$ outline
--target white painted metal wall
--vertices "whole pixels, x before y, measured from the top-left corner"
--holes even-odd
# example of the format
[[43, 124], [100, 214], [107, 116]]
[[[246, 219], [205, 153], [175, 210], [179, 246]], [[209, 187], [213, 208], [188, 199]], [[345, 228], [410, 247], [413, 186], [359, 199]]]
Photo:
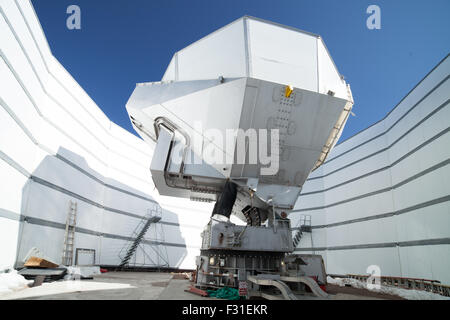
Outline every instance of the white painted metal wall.
[[162, 80], [167, 81], [184, 81], [217, 79], [221, 76], [227, 79], [233, 78], [250, 77], [275, 83], [292, 85], [293, 87], [323, 94], [333, 91], [336, 98], [349, 99], [346, 83], [341, 77], [321, 37], [301, 30], [281, 25], [253, 17], [245, 16], [211, 33], [176, 53], [172, 59]]
[[327, 272], [331, 274], [366, 274], [367, 266], [378, 265], [383, 275], [436, 279], [449, 284], [450, 278], [450, 115], [449, 97], [450, 93], [450, 57], [448, 56], [413, 89], [384, 119], [340, 144], [333, 151], [329, 159], [320, 169], [313, 173], [305, 185], [294, 212], [291, 216], [294, 225], [301, 215], [312, 215], [313, 235], [305, 233], [296, 252], [318, 252], [326, 259]]
[[[152, 152], [147, 144], [110, 121], [53, 56], [31, 4], [28, 0], [0, 0], [0, 178], [0, 267], [13, 265], [20, 262], [32, 247], [37, 247], [56, 262], [61, 262], [65, 224], [70, 200], [78, 201], [78, 214], [75, 247], [96, 250], [96, 264], [117, 265], [120, 261], [118, 255], [142, 217], [158, 202], [163, 208], [162, 226], [164, 234], [163, 244], [167, 249], [171, 267], [192, 268], [200, 246], [200, 232], [208, 220], [212, 209], [210, 205], [195, 203], [180, 199], [159, 199], [152, 183], [149, 168]], [[139, 254], [137, 263], [152, 264], [148, 259]], [[146, 238], [155, 240], [150, 231]], [[147, 248], [150, 255], [154, 250]]]

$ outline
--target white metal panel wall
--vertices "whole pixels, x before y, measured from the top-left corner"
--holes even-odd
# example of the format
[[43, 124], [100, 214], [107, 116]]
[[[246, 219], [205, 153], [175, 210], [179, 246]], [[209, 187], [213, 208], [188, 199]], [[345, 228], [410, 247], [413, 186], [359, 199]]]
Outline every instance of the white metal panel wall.
[[221, 76], [228, 78], [242, 77], [247, 74], [246, 69], [246, 46], [244, 36], [244, 28], [243, 19], [239, 19], [233, 23], [213, 33], [198, 41], [177, 53], [174, 63], [178, 74], [177, 80], [181, 81], [186, 80], [196, 80], [215, 79]]
[[250, 71], [250, 76], [264, 80], [284, 84], [289, 84], [295, 87], [317, 92], [318, 84], [317, 37], [251, 19], [247, 19], [248, 27]]
[[176, 53], [170, 62], [163, 77], [162, 81], [174, 81], [216, 79], [221, 76], [229, 78], [251, 77], [272, 82], [291, 85], [295, 87], [325, 94], [332, 90], [338, 98], [348, 99], [347, 88], [338, 71], [322, 40], [319, 36], [303, 31], [256, 18], [245, 16], [208, 35]]
[[327, 261], [327, 271], [331, 274], [366, 274], [367, 266], [379, 265], [383, 275], [436, 279], [450, 284], [450, 185], [450, 129], [449, 125], [450, 113], [449, 99], [450, 85], [450, 59], [448, 55], [444, 60], [423, 79], [384, 119], [335, 147], [329, 159], [318, 172], [313, 174], [305, 185], [292, 216], [303, 214], [311, 215], [313, 228], [312, 236], [305, 234], [298, 247], [297, 252], [320, 251]]
[[176, 79], [176, 70], [175, 66], [176, 56], [173, 56], [171, 60], [162, 79], [162, 81], [175, 81]]
[[317, 42], [318, 50], [318, 79], [319, 85], [318, 92], [323, 94], [327, 94], [330, 90], [334, 92], [336, 97], [348, 100], [348, 94], [345, 86], [338, 71], [335, 66], [321, 38], [319, 38]]

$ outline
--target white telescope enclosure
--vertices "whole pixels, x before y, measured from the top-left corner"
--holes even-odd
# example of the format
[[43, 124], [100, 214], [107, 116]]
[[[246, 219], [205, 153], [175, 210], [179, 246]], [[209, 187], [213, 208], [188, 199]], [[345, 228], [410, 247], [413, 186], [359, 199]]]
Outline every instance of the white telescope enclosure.
[[[226, 178], [244, 186], [251, 186], [259, 199], [274, 206], [289, 209], [294, 205], [303, 184], [312, 170], [321, 165], [339, 138], [354, 102], [350, 89], [338, 72], [321, 38], [313, 34], [254, 18], [245, 16], [183, 49], [174, 55], [161, 82], [138, 84], [127, 104], [127, 108], [134, 126], [144, 139], [154, 144], [160, 136], [160, 124], [174, 133], [167, 133], [165, 145], [155, 153], [152, 169], [152, 177], [160, 193], [165, 195], [187, 197], [214, 202]], [[243, 129], [245, 144], [245, 161], [239, 163], [239, 143], [243, 141], [236, 137], [231, 141], [217, 141], [229, 134], [229, 130]], [[261, 158], [261, 150], [257, 151], [264, 144], [268, 145], [271, 163], [260, 161], [251, 161], [256, 153]], [[268, 133], [259, 136], [248, 134], [249, 129]], [[177, 152], [170, 151], [168, 145], [172, 140]], [[279, 137], [273, 137], [272, 130], [278, 131]], [[214, 155], [211, 160], [205, 153]]]

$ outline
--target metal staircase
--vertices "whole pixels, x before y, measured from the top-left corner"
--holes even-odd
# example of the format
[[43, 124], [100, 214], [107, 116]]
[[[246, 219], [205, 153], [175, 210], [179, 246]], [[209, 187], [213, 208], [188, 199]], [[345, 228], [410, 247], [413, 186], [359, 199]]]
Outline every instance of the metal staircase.
[[73, 265], [73, 261], [74, 241], [76, 224], [77, 208], [77, 203], [70, 201], [69, 204], [69, 209], [67, 217], [66, 224], [64, 240], [64, 244], [62, 258], [62, 265], [69, 266]]
[[303, 235], [303, 232], [307, 232], [311, 233], [312, 230], [311, 225], [311, 216], [309, 215], [301, 215], [300, 218], [299, 222], [296, 229], [298, 229], [293, 239], [293, 244], [295, 249], [296, 248], [300, 241]]
[[[152, 266], [157, 266], [159, 267], [164, 266], [168, 266], [168, 257], [164, 257], [160, 251], [153, 248], [154, 244], [149, 246], [155, 251], [158, 261], [156, 264], [155, 262], [145, 250], [145, 248], [142, 244], [144, 237], [149, 229], [151, 225], [155, 225], [155, 235], [161, 236], [161, 231], [159, 235], [156, 229], [156, 224], [161, 220], [162, 216], [162, 210], [160, 206], [156, 205], [154, 209], [149, 209], [148, 212], [139, 223], [133, 232], [132, 237], [134, 240], [127, 244], [119, 253], [119, 258], [122, 260], [118, 267], [122, 268], [131, 266], [130, 260], [134, 256], [136, 261], [136, 253], [138, 248], [140, 248], [144, 256], [144, 259], [147, 258], [152, 262]], [[156, 243], [155, 245], [159, 247], [161, 245], [159, 241], [152, 241]], [[163, 263], [160, 263], [160, 260], [163, 260]], [[136, 266], [136, 262], [132, 264]], [[148, 265], [145, 262], [144, 265]]]

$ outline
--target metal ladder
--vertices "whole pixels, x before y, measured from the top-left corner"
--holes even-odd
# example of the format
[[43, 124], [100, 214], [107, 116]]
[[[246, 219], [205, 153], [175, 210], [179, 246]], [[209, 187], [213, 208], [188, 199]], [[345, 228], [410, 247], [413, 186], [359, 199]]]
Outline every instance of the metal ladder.
[[[312, 230], [311, 225], [311, 215], [301, 215], [300, 218], [299, 222], [297, 226], [298, 230], [293, 239], [293, 244], [295, 249], [296, 248], [300, 241], [304, 232], [310, 232], [310, 234]], [[311, 236], [311, 243], [312, 241], [312, 234]]]
[[77, 203], [70, 201], [69, 204], [69, 209], [67, 217], [66, 224], [64, 240], [64, 244], [62, 258], [62, 265], [71, 266], [73, 263], [74, 240], [75, 234], [76, 225], [77, 207]]

